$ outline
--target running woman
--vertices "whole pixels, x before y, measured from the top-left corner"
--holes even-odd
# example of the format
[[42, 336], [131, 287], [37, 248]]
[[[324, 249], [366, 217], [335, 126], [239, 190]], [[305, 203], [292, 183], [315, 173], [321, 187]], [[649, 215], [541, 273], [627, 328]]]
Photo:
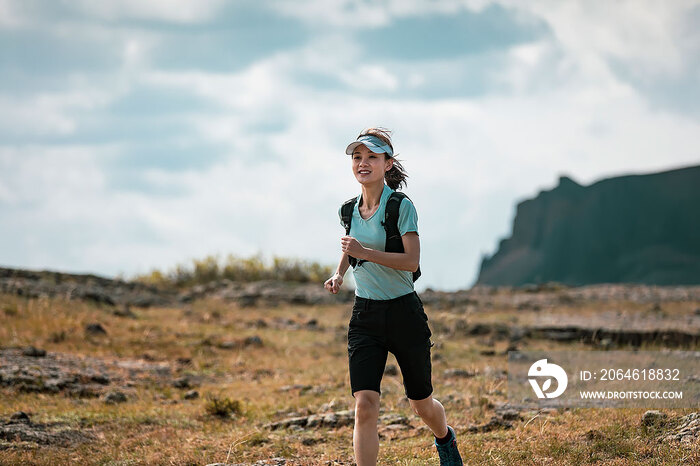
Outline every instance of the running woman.
[[462, 465], [454, 429], [447, 425], [444, 407], [439, 401], [432, 398], [431, 369], [431, 332], [422, 303], [413, 286], [413, 273], [419, 267], [420, 247], [417, 225], [417, 212], [412, 202], [406, 197], [400, 202], [398, 224], [404, 252], [385, 252], [386, 234], [384, 226], [386, 204], [391, 194], [406, 183], [407, 173], [395, 157], [389, 131], [383, 128], [371, 128], [364, 131], [346, 149], [346, 154], [351, 156], [353, 174], [361, 186], [361, 192], [353, 207], [350, 233], [341, 238], [342, 256], [335, 273], [323, 284], [330, 293], [338, 293], [351, 260], [356, 261], [353, 272], [356, 287], [354, 304], [348, 330], [348, 351], [351, 392], [356, 401], [353, 440], [355, 459], [358, 466], [376, 465], [379, 447], [377, 425], [380, 406], [380, 385], [389, 351], [394, 354], [401, 371], [405, 393], [413, 410], [433, 432], [441, 465]]

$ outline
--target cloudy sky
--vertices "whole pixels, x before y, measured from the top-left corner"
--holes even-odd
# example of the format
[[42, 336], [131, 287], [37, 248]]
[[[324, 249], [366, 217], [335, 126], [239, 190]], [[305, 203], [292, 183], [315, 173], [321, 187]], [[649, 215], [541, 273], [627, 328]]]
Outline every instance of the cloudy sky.
[[509, 234], [516, 203], [555, 186], [563, 173], [584, 184], [615, 175], [656, 171], [700, 163], [700, 1], [580, 1], [396, 0], [371, 2], [334, 0], [225, 1], [221, 0], [0, 0], [0, 265], [127, 276], [218, 253], [281, 255], [335, 264], [340, 254], [338, 205], [360, 191], [343, 148], [365, 127], [379, 125], [394, 129], [394, 145], [410, 176], [407, 192], [418, 209], [423, 276], [416, 286], [452, 289], [470, 286], [476, 278], [481, 256], [494, 252], [499, 239]]

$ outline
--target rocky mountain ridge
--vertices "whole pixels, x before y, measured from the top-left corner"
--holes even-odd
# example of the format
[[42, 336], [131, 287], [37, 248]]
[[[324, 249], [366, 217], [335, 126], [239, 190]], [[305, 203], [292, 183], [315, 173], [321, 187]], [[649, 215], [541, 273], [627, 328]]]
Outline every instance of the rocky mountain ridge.
[[601, 180], [589, 186], [581, 186], [569, 177], [561, 177], [557, 187], [518, 204], [511, 236], [502, 240], [495, 255], [483, 258], [477, 284], [516, 286], [549, 282], [557, 282], [573, 286], [601, 283], [629, 283], [667, 285], [700, 285], [700, 218], [698, 207], [700, 203], [700, 165], [657, 173], [622, 176]]

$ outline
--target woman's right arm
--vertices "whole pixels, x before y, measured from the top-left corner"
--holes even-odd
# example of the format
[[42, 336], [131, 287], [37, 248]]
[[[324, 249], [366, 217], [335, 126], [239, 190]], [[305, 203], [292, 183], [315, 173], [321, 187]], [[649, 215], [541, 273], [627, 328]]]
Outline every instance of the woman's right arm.
[[347, 253], [343, 253], [340, 260], [337, 268], [333, 276], [332, 276], [324, 283], [324, 287], [330, 292], [334, 294], [337, 294], [343, 282], [343, 278], [346, 272], [350, 265], [349, 260]]

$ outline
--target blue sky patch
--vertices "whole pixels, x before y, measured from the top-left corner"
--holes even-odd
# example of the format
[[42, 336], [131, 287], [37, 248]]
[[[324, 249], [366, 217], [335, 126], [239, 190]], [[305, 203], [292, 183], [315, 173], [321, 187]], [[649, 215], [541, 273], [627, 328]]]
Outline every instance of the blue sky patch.
[[471, 54], [476, 54], [495, 49], [506, 48], [516, 44], [533, 41], [548, 33], [548, 28], [545, 23], [539, 20], [530, 19], [526, 22], [520, 16], [498, 5], [492, 5], [479, 12], [464, 11], [452, 15], [434, 14], [417, 17], [413, 16], [398, 19], [384, 27], [373, 29], [363, 29], [355, 32], [356, 38], [364, 47], [366, 59], [373, 61], [380, 61], [384, 59], [422, 60], [453, 58]]

